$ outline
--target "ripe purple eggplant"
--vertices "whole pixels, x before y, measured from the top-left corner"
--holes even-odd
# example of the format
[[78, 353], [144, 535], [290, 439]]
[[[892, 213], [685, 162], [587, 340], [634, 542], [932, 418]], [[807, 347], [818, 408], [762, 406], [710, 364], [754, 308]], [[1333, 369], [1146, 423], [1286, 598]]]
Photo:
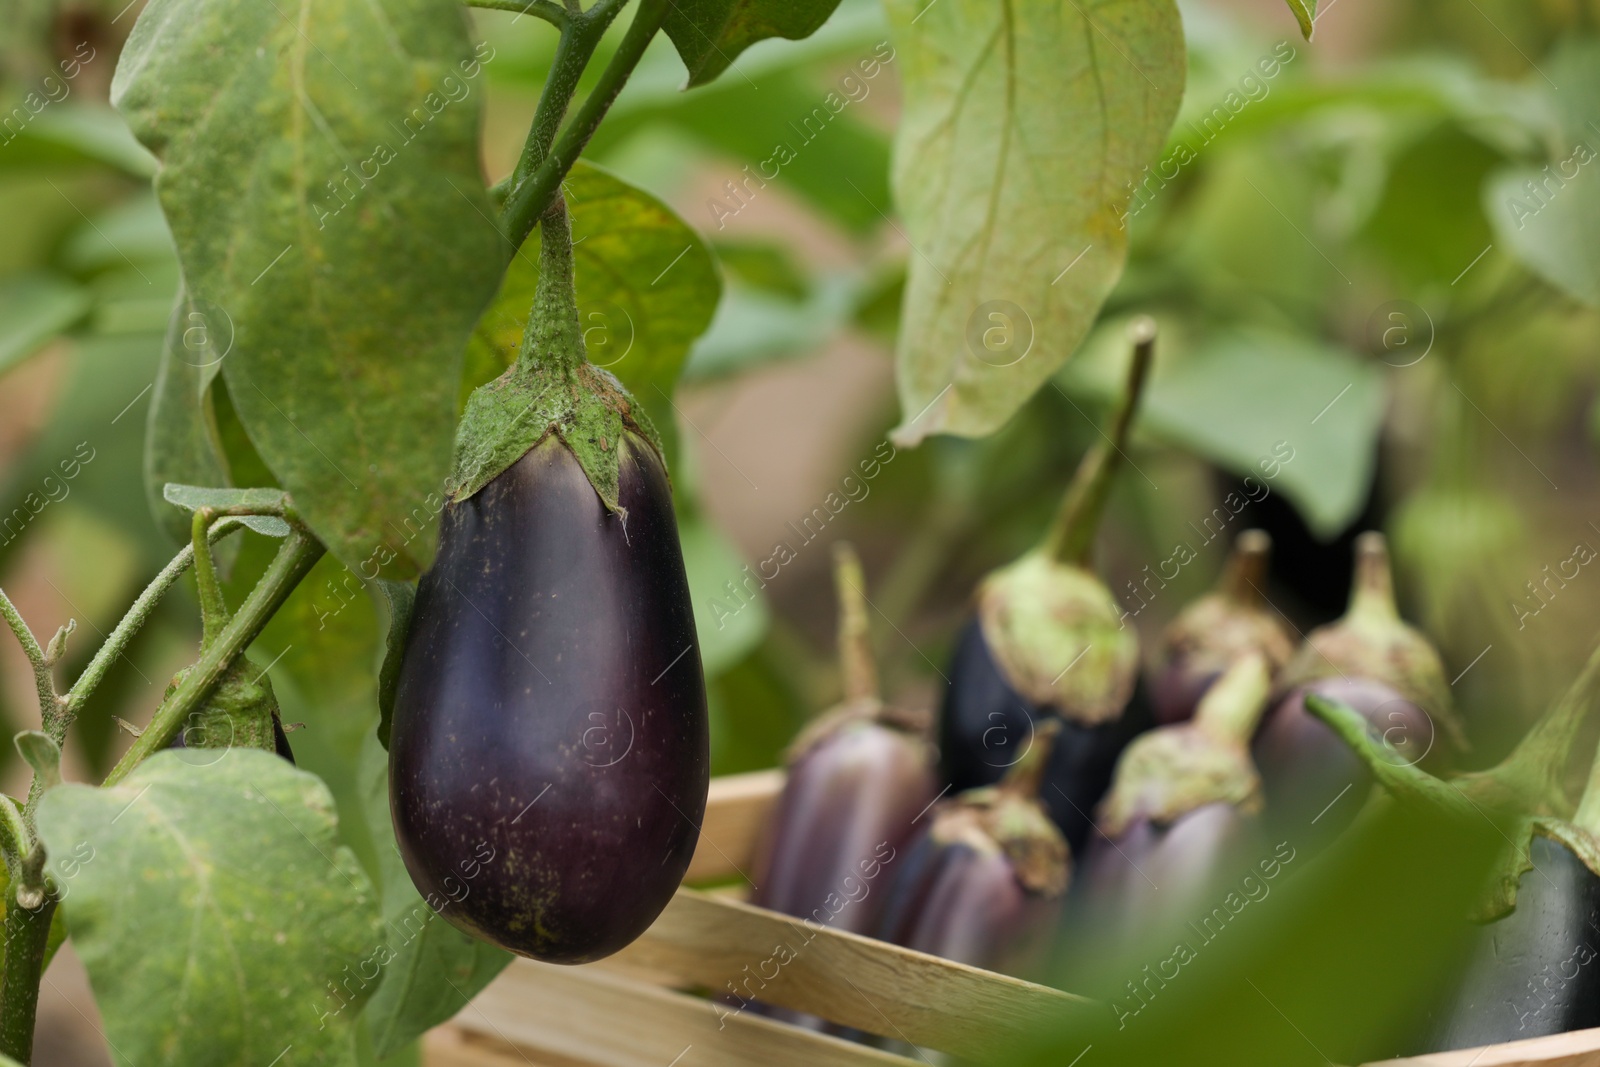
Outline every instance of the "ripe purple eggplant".
[[1294, 819], [1338, 800], [1323, 829], [1331, 834], [1349, 823], [1370, 790], [1370, 778], [1336, 736], [1307, 712], [1306, 697], [1314, 694], [1348, 704], [1364, 715], [1404, 760], [1431, 768], [1444, 765], [1457, 750], [1465, 747], [1455, 716], [1443, 665], [1428, 639], [1400, 619], [1395, 606], [1388, 551], [1382, 534], [1367, 531], [1355, 541], [1356, 566], [1349, 607], [1340, 621], [1315, 629], [1280, 676], [1278, 690], [1286, 694], [1267, 717], [1254, 743], [1254, 754], [1264, 779], [1269, 813]]
[[879, 931], [880, 939], [955, 961], [1025, 977], [1040, 973], [1059, 921], [1070, 874], [1070, 849], [1037, 796], [1062, 724], [1051, 720], [1037, 729], [1032, 750], [1012, 768], [998, 785], [973, 789], [936, 805], [925, 830], [913, 843], [894, 881]]
[[1266, 578], [1271, 552], [1271, 538], [1262, 530], [1244, 530], [1234, 541], [1233, 552], [1214, 590], [1184, 608], [1164, 631], [1161, 663], [1152, 686], [1152, 701], [1157, 722], [1164, 725], [1189, 720], [1207, 689], [1241, 656], [1256, 650], [1265, 656], [1269, 670], [1275, 674], [1289, 662], [1295, 650], [1290, 631], [1279, 614], [1268, 605], [1260, 589]]
[[1150, 929], [1150, 924], [1185, 919], [1220, 876], [1226, 875], [1253, 834], [1262, 804], [1260, 780], [1249, 754], [1249, 740], [1266, 705], [1271, 683], [1266, 657], [1258, 650], [1245, 653], [1207, 690], [1192, 721], [1156, 728], [1131, 743], [1118, 762], [1114, 784], [1097, 811], [1097, 834], [1090, 842], [1079, 865], [1080, 901], [1094, 922], [1124, 936]]
[[1108, 785], [1117, 754], [1143, 725], [1139, 716], [1125, 714], [1138, 682], [1138, 640], [1111, 593], [1090, 568], [1089, 560], [1100, 518], [1127, 441], [1153, 353], [1155, 330], [1152, 320], [1140, 318], [1133, 329], [1134, 348], [1126, 388], [1105, 443], [1085, 454], [1042, 545], [982, 580], [976, 595], [976, 614], [958, 636], [939, 721], [942, 773], [948, 785], [959, 791], [996, 783], [1027, 752], [1044, 720], [1057, 718], [1064, 726], [1045, 776], [1044, 799], [1073, 848], [1081, 844], [1091, 825], [1089, 813]]
[[1313, 695], [1306, 706], [1351, 747], [1387, 791], [1401, 804], [1424, 806], [1471, 824], [1489, 818], [1509, 841], [1486, 898], [1471, 919], [1481, 923], [1469, 935], [1470, 948], [1458, 981], [1446, 990], [1428, 1020], [1428, 1032], [1419, 1051], [1447, 1051], [1600, 1026], [1600, 805], [1600, 753], [1596, 754], [1575, 814], [1565, 786], [1571, 751], [1600, 697], [1600, 649], [1598, 645], [1578, 678], [1556, 704], [1546, 712], [1505, 760], [1493, 768], [1441, 782], [1404, 759], [1356, 709]]
[[753, 878], [752, 903], [846, 931], [871, 934], [878, 927], [887, 883], [887, 875], [915, 829], [914, 822], [933, 803], [938, 791], [933, 748], [926, 738], [927, 718], [891, 707], [881, 700], [870, 646], [861, 566], [851, 546], [839, 542], [834, 549], [839, 615], [839, 653], [845, 689], [843, 701], [802, 734], [787, 754], [788, 775], [765, 832]]
[[390, 802], [400, 852], [417, 889], [457, 928], [516, 953], [551, 962], [580, 963], [604, 957], [629, 943], [651, 924], [679, 886], [697, 841], [710, 776], [706, 697], [690, 598], [666, 472], [648, 425], [615, 380], [585, 362], [573, 290], [570, 229], [560, 205], [541, 221], [540, 279], [522, 355], [506, 375], [473, 393], [458, 436], [457, 467], [443, 511], [437, 557], [419, 585], [395, 691], [390, 736]]

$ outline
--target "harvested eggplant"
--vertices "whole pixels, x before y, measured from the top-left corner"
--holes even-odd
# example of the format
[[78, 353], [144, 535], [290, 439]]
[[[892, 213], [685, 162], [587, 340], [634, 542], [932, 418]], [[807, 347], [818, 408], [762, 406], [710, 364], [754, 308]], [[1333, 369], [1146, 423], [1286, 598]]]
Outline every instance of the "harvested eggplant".
[[1348, 612], [1338, 621], [1313, 631], [1280, 676], [1278, 690], [1286, 694], [1266, 718], [1254, 743], [1254, 756], [1263, 776], [1268, 808], [1274, 819], [1327, 818], [1321, 830], [1332, 834], [1349, 823], [1370, 791], [1370, 777], [1338, 738], [1306, 711], [1306, 696], [1314, 694], [1349, 705], [1364, 715], [1404, 760], [1431, 768], [1441, 766], [1464, 744], [1455, 719], [1449, 686], [1438, 654], [1424, 636], [1401, 620], [1396, 608], [1387, 546], [1382, 534], [1367, 531], [1355, 542], [1355, 573]]
[[1133, 741], [1118, 761], [1114, 784], [1097, 812], [1097, 835], [1090, 840], [1079, 864], [1078, 881], [1084, 910], [1096, 923], [1126, 937], [1153, 924], [1188, 918], [1220, 876], [1226, 876], [1253, 834], [1262, 803], [1260, 780], [1249, 754], [1249, 740], [1266, 705], [1270, 687], [1268, 664], [1261, 651], [1243, 654], [1206, 692], [1192, 721], [1157, 728]]
[[1572, 748], [1600, 695], [1600, 651], [1597, 647], [1577, 680], [1499, 766], [1441, 782], [1402, 758], [1356, 710], [1313, 695], [1307, 701], [1310, 711], [1332, 727], [1400, 803], [1430, 807], [1465, 822], [1493, 820], [1510, 843], [1475, 920], [1488, 922], [1475, 928], [1464, 970], [1429, 1017], [1427, 1035], [1419, 1051], [1445, 1051], [1548, 1035], [1600, 1025], [1600, 832], [1600, 754], [1596, 755], [1575, 815], [1564, 785]]
[[1036, 975], [1044, 964], [1059, 920], [1070, 873], [1068, 845], [1037, 796], [1049, 763], [1050, 750], [1063, 728], [1057, 720], [1040, 724], [1031, 749], [997, 785], [972, 789], [936, 805], [924, 832], [913, 842], [892, 886], [879, 933], [883, 940], [959, 962], [1021, 976]]
[[1191, 719], [1205, 691], [1240, 657], [1255, 650], [1265, 656], [1269, 671], [1275, 674], [1289, 662], [1295, 650], [1291, 633], [1279, 614], [1268, 605], [1261, 591], [1270, 561], [1271, 539], [1265, 532], [1253, 529], [1242, 532], [1235, 540], [1230, 558], [1214, 590], [1184, 608], [1164, 631], [1160, 665], [1152, 687], [1152, 702], [1157, 722], [1164, 725]]
[[[438, 557], [420, 582], [395, 695], [390, 740], [390, 801], [400, 852], [417, 888], [458, 928], [519, 954], [557, 963], [589, 962], [619, 950], [646, 929], [678, 888], [696, 843], [708, 785], [709, 753], [705, 690], [689, 593], [666, 473], [651, 432], [619, 385], [584, 360], [572, 285], [570, 229], [560, 207], [543, 220], [539, 288], [522, 356], [506, 375], [475, 392], [463, 420], [451, 493], [443, 510]], [[539, 409], [537, 424], [516, 414]]]
[[976, 616], [963, 628], [952, 659], [940, 719], [941, 770], [947, 785], [959, 791], [995, 783], [1028, 752], [1044, 719], [1059, 719], [1064, 727], [1045, 777], [1043, 797], [1070, 844], [1078, 848], [1092, 826], [1089, 813], [1108, 785], [1117, 754], [1141, 725], [1124, 715], [1138, 679], [1138, 641], [1113, 596], [1088, 565], [1095, 535], [1127, 441], [1153, 353], [1156, 328], [1150, 319], [1139, 319], [1133, 329], [1134, 348], [1126, 388], [1105, 441], [1084, 456], [1044, 542], [1018, 560], [988, 575], [978, 587]]
[[839, 542], [834, 549], [839, 615], [839, 655], [844, 683], [844, 699], [801, 735], [787, 755], [788, 774], [761, 844], [753, 880], [752, 903], [849, 932], [872, 933], [879, 923], [888, 877], [922, 813], [933, 803], [938, 791], [933, 748], [926, 738], [927, 719], [886, 705], [880, 697], [868, 631], [862, 573], [859, 561], [849, 545]]

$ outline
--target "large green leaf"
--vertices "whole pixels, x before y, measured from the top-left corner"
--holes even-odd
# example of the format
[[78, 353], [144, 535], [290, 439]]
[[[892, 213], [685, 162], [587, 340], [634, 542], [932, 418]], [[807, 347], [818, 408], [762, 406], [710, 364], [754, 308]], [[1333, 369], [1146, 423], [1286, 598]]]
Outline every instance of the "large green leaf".
[[264, 751], [233, 749], [161, 752], [111, 790], [70, 783], [48, 792], [40, 806], [37, 823], [51, 857], [53, 879], [71, 888], [69, 924], [74, 944], [89, 973], [110, 1045], [120, 1065], [180, 1063], [191, 1066], [283, 1063], [347, 1064], [353, 1054], [352, 1002], [369, 995], [361, 977], [384, 938], [372, 885], [351, 852], [339, 844], [331, 799], [319, 779]]
[[[390, 821], [388, 790], [388, 755], [370, 734], [363, 750], [362, 773], [369, 822], [376, 847], [387, 939], [381, 982], [362, 1013], [378, 1057], [388, 1056], [432, 1027], [449, 1019], [511, 962], [511, 953], [470, 937], [450, 925], [419, 895], [400, 857]], [[472, 879], [494, 861], [484, 858], [487, 853], [464, 848], [460, 866], [461, 883], [470, 889]], [[447, 899], [434, 902], [436, 906], [451, 906]]]
[[1123, 267], [1128, 235], [1120, 220], [1133, 180], [1162, 147], [1184, 90], [1185, 62], [1181, 21], [1172, 0], [1002, 0], [888, 0], [904, 94], [904, 113], [895, 148], [893, 184], [912, 252], [897, 363], [902, 419], [897, 438], [910, 444], [933, 432], [978, 436], [997, 429], [1065, 362], [1088, 329]]
[[225, 313], [233, 326], [233, 347], [221, 368], [240, 419], [263, 458], [331, 552], [353, 566], [372, 559], [390, 577], [414, 576], [432, 559], [434, 532], [394, 545], [391, 531], [450, 470], [461, 348], [497, 282], [503, 256], [479, 176], [478, 145], [482, 63], [472, 54], [459, 8], [426, 0], [332, 0], [291, 10], [270, 3], [243, 7], [220, 0], [153, 0], [141, 14], [117, 70], [112, 94], [138, 137], [162, 159], [156, 182], [192, 298]]
[[[722, 288], [715, 262], [703, 239], [664, 203], [610, 173], [580, 160], [562, 186], [571, 218], [578, 306], [589, 360], [613, 373], [645, 407], [658, 429], [668, 434], [675, 421], [669, 399], [692, 343], [710, 325]], [[539, 233], [536, 229], [507, 270], [501, 290], [477, 327], [469, 344], [464, 388], [468, 391], [502, 373], [515, 359], [538, 279]]]
[[728, 68], [736, 57], [753, 43], [772, 37], [803, 39], [819, 29], [838, 5], [840, 0], [675, 0], [663, 26], [688, 70], [690, 87], [711, 81]]
[[189, 520], [165, 498], [165, 486], [171, 483], [210, 486], [228, 485], [228, 474], [207, 390], [207, 372], [212, 373], [231, 342], [231, 332], [225, 328], [219, 333], [204, 309], [180, 292], [167, 332], [151, 396], [144, 453], [144, 487], [155, 522], [175, 541], [183, 544], [189, 536]]
[[1494, 176], [1484, 187], [1484, 209], [1500, 243], [1543, 279], [1590, 307], [1600, 308], [1600, 159], [1594, 127], [1600, 119], [1600, 39], [1575, 37], [1564, 42], [1547, 61], [1548, 76], [1562, 91], [1551, 93], [1550, 107], [1560, 132], [1549, 149], [1550, 161], [1547, 165], [1511, 168]]
[[63, 278], [41, 273], [28, 273], [0, 281], [0, 374], [36, 351], [44, 344], [80, 319], [89, 308], [88, 295], [78, 286]]

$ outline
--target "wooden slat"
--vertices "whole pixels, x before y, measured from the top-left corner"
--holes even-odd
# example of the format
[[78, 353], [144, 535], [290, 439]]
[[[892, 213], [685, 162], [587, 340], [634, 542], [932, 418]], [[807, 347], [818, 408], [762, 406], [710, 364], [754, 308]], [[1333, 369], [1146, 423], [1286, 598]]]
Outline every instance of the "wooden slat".
[[[704, 999], [641, 984], [594, 966], [562, 967], [518, 959], [453, 1020], [457, 1028], [526, 1049], [533, 1064], [574, 1062], [601, 1067], [661, 1067], [680, 1062], [686, 1067], [907, 1067], [914, 1062], [893, 1054], [746, 1013], [735, 1014]], [[500, 1067], [491, 1059], [482, 1067]]]
[[711, 783], [699, 840], [684, 880], [695, 882], [738, 876], [748, 877], [754, 858], [756, 843], [772, 804], [783, 787], [784, 774], [780, 769], [715, 778]]
[[1465, 1050], [1385, 1061], [1367, 1067], [1485, 1067], [1600, 1067], [1600, 1028], [1596, 1028], [1493, 1046], [1485, 1049]]
[[633, 971], [674, 976], [683, 984], [727, 992], [730, 980], [741, 997], [745, 984], [766, 1002], [820, 1016], [834, 1022], [971, 1058], [991, 1058], [996, 1047], [1030, 1026], [1100, 1009], [1084, 998], [833, 929], [813, 925], [740, 902], [682, 888], [653, 926], [635, 943], [596, 967], [621, 966]]

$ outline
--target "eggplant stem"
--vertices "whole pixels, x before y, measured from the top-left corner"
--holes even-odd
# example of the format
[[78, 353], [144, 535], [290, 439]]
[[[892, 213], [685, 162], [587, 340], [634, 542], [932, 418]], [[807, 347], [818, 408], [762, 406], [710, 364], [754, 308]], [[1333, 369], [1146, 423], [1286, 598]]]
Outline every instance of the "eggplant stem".
[[1403, 757], [1383, 739], [1373, 736], [1367, 719], [1347, 704], [1309, 692], [1304, 699], [1306, 709], [1329, 727], [1347, 744], [1383, 787], [1401, 801], [1415, 802], [1457, 818], [1471, 817], [1479, 810], [1455, 787], [1404, 761]]
[[570, 220], [563, 197], [558, 194], [540, 222], [539, 276], [529, 321], [524, 333], [517, 360], [519, 371], [531, 374], [539, 365], [558, 368], [571, 378], [585, 362], [586, 355], [577, 306]]
[[1206, 690], [1195, 713], [1195, 722], [1209, 734], [1221, 740], [1240, 745], [1248, 744], [1265, 709], [1271, 688], [1271, 675], [1264, 655], [1258, 651], [1251, 651], [1238, 659]]
[[1032, 745], [1005, 774], [998, 786], [1016, 795], [1035, 798], [1040, 794], [1050, 758], [1063, 727], [1061, 720], [1053, 717], [1035, 725]]
[[194, 512], [191, 525], [191, 546], [202, 621], [201, 651], [208, 649], [231, 618], [222, 591], [209, 541], [209, 530], [218, 516], [212, 508], [201, 507]]
[[1226, 566], [1216, 585], [1216, 592], [1241, 605], [1259, 607], [1265, 603], [1261, 588], [1265, 582], [1270, 560], [1272, 542], [1269, 534], [1259, 529], [1248, 529], [1241, 532], [1235, 540]]
[[1352, 616], [1363, 614], [1391, 619], [1398, 619], [1389, 553], [1384, 535], [1376, 531], [1366, 531], [1355, 540], [1355, 572], [1348, 612]]
[[838, 654], [846, 703], [880, 700], [880, 692], [876, 668], [871, 646], [867, 612], [864, 575], [858, 555], [849, 543], [841, 541], [833, 545], [835, 580], [839, 607], [838, 630]]
[[1089, 450], [1080, 462], [1062, 500], [1043, 547], [1051, 557], [1061, 563], [1081, 565], [1087, 562], [1099, 522], [1121, 461], [1125, 459], [1125, 449], [1153, 356], [1157, 330], [1154, 319], [1140, 315], [1129, 329], [1134, 348], [1124, 392], [1105, 440]]

